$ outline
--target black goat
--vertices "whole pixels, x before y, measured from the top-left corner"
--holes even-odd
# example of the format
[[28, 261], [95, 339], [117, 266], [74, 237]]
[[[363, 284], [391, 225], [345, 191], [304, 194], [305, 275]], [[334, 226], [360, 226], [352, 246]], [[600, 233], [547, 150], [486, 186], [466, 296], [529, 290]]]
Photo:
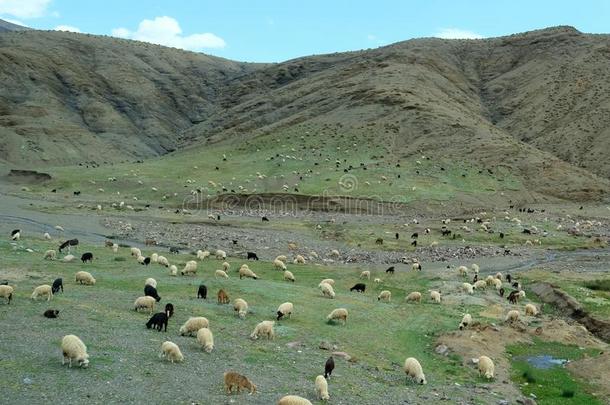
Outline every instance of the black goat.
[[200, 298], [207, 299], [207, 287], [203, 284], [202, 284], [198, 287], [197, 298]]
[[93, 254], [89, 252], [85, 252], [81, 257], [81, 261], [84, 263], [88, 262], [92, 262], [93, 258]]
[[146, 324], [146, 326], [149, 330], [152, 327], [160, 332], [164, 328], [165, 332], [167, 332], [168, 318], [167, 314], [163, 312], [160, 312], [153, 315]]
[[168, 302], [165, 306], [165, 313], [167, 314], [168, 318], [171, 318], [174, 312], [174, 308], [173, 304], [169, 303]]
[[325, 364], [325, 370], [324, 377], [327, 379], [329, 379], [335, 367], [334, 359], [331, 355], [327, 360]]
[[366, 285], [363, 283], [356, 283], [351, 289], [350, 287], [350, 292], [354, 291], [364, 293], [366, 288]]
[[52, 293], [54, 294], [58, 293], [61, 288], [61, 290], [62, 294], [64, 290], [63, 287], [63, 282], [62, 278], [58, 278], [53, 282], [52, 287]]

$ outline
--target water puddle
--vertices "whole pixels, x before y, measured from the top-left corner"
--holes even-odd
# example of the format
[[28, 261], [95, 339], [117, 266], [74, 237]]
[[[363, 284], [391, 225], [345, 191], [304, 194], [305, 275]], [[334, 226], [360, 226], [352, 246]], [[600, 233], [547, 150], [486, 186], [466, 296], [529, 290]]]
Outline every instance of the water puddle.
[[537, 356], [521, 356], [514, 358], [517, 360], [525, 361], [535, 368], [542, 369], [548, 369], [557, 366], [563, 366], [569, 362], [565, 359], [557, 359], [552, 356], [548, 355], [539, 355]]

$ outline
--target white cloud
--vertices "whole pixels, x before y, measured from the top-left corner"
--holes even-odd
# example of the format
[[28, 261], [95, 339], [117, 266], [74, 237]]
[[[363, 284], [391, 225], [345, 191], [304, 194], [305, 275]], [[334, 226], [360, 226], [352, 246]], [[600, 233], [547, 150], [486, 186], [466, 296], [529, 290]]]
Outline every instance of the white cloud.
[[44, 15], [49, 4], [50, 4], [51, 0], [0, 0], [0, 14], [7, 14], [19, 18], [24, 18], [24, 19], [40, 17]]
[[223, 39], [211, 33], [194, 34], [186, 36], [182, 36], [182, 30], [175, 19], [167, 16], [157, 17], [153, 20], [146, 19], [140, 22], [137, 30], [133, 32], [125, 28], [112, 29], [112, 35], [118, 37], [132, 39], [162, 45], [190, 50], [197, 51], [206, 48], [223, 48], [227, 45]]
[[14, 24], [26, 27], [29, 27], [26, 24], [19, 20], [7, 18], [3, 18], [3, 20], [8, 22]]
[[66, 31], [70, 32], [81, 33], [81, 30], [78, 28], [73, 26], [65, 25], [59, 25], [55, 27], [54, 30], [59, 31]]
[[446, 39], [481, 39], [485, 37], [477, 33], [467, 30], [460, 29], [456, 28], [443, 28], [432, 36], [439, 38]]
[[374, 35], [371, 34], [367, 35], [367, 39], [370, 41], [373, 41], [377, 39], [378, 38]]

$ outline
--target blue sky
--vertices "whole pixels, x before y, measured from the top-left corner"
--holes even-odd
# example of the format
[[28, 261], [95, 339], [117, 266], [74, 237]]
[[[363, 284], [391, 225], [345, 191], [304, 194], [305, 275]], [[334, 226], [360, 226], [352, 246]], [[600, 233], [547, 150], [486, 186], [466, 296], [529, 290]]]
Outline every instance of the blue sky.
[[571, 25], [584, 32], [597, 33], [610, 33], [610, 0], [577, 1], [515, 0], [460, 1], [440, 0], [417, 1], [381, 0], [374, 1], [344, 0], [217, 0], [213, 1], [201, 0], [0, 0], [0, 18], [40, 29], [60, 28], [95, 34], [117, 36], [148, 41], [197, 51], [242, 61], [275, 62], [306, 55], [372, 48], [412, 38], [431, 36], [454, 37], [486, 37], [497, 36], [557, 25]]

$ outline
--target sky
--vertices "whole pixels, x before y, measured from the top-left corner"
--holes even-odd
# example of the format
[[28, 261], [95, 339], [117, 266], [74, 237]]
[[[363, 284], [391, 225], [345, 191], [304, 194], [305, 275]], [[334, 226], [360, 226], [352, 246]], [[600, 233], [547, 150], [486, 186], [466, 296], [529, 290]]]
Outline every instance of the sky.
[[424, 37], [459, 38], [480, 38], [500, 36], [558, 25], [570, 25], [585, 33], [610, 33], [610, 0], [551, 1], [543, 0], [411, 0], [300, 0], [80, 0], [0, 0], [0, 18], [36, 29], [51, 30], [55, 29], [141, 40], [242, 61], [255, 62], [277, 62], [308, 55], [373, 48], [413, 38]]

